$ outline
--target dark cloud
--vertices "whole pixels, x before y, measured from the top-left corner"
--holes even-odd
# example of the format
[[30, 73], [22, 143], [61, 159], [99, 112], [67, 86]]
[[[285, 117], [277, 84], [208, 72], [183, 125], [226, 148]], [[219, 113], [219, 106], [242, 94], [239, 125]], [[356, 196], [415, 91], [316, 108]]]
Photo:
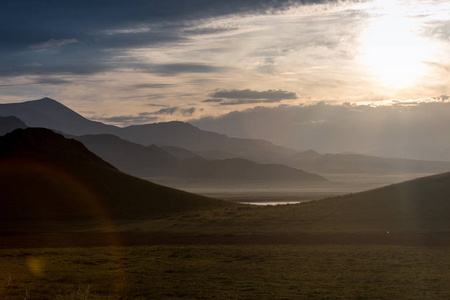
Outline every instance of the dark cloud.
[[135, 32], [137, 33], [130, 32], [126, 33], [104, 34], [100, 34], [94, 35], [95, 39], [89, 41], [93, 46], [110, 49], [113, 48], [123, 49], [147, 47], [169, 43], [187, 41], [187, 39], [181, 36], [179, 32], [164, 28], [164, 31], [150, 32]]
[[30, 48], [36, 50], [43, 50], [55, 48], [60, 47], [64, 45], [75, 43], [76, 43], [80, 42], [76, 39], [61, 39], [57, 40], [52, 38], [52, 39], [49, 40], [41, 43], [30, 45]]
[[158, 74], [165, 76], [171, 76], [179, 74], [188, 73], [207, 73], [222, 72], [228, 68], [196, 63], [174, 63], [172, 64], [161, 64], [155, 65], [139, 66], [138, 68], [145, 72]]
[[95, 118], [94, 119], [104, 122], [110, 123], [129, 124], [138, 124], [143, 123], [154, 122], [158, 120], [158, 117], [137, 115], [138, 116], [130, 115], [121, 115], [123, 116], [119, 116]]
[[225, 27], [220, 27], [218, 28], [202, 28], [188, 29], [183, 31], [185, 34], [190, 35], [200, 35], [215, 34], [220, 33], [233, 31], [238, 29], [238, 27], [229, 27], [231, 28]]
[[154, 112], [148, 113], [148, 115], [172, 115], [180, 109], [177, 107], [170, 107], [168, 108], [164, 108]]
[[105, 51], [100, 49], [89, 47], [83, 44], [73, 43], [60, 48], [56, 51], [36, 51], [29, 49], [3, 55], [0, 55], [0, 77], [24, 75], [41, 75], [64, 74], [69, 74], [84, 75], [107, 71], [117, 67], [111, 63], [111, 58], [119, 53], [112, 51]]
[[218, 103], [223, 101], [223, 99], [215, 98], [213, 99], [207, 99], [202, 101], [202, 102], [207, 103]]
[[35, 80], [36, 85], [37, 84], [43, 84], [60, 85], [67, 84], [72, 82], [61, 78], [50, 77], [42, 77]]
[[168, 105], [159, 104], [155, 104], [151, 103], [152, 104], [147, 104], [147, 106], [156, 107], [168, 107]]
[[187, 109], [182, 109], [181, 112], [183, 116], [192, 116], [196, 110], [196, 108], [195, 107], [191, 107]]
[[170, 115], [179, 114], [185, 116], [192, 116], [196, 110], [196, 108], [194, 107], [187, 108], [171, 107], [167, 107], [169, 108], [164, 108], [154, 112], [147, 112], [141, 113], [138, 115], [143, 116], [162, 115]]
[[[196, 28], [196, 22], [203, 19], [236, 14], [262, 14], [285, 9], [293, 5], [323, 3], [327, 0], [243, 0], [174, 0], [170, 1], [150, 0], [132, 0], [128, 1], [116, 0], [47, 0], [43, 1], [27, 0], [14, 1], [13, 0], [0, 1], [0, 39], [2, 43], [0, 50], [0, 76], [12, 76], [36, 74], [92, 74], [118, 68], [130, 67], [131, 62], [121, 61], [121, 51], [132, 48], [152, 46], [167, 43], [182, 43], [189, 40], [189, 35], [219, 32], [234, 28]], [[197, 64], [154, 65], [146, 71], [164, 75], [174, 75], [182, 73], [206, 73], [223, 71], [223, 68]]]
[[245, 99], [240, 99], [242, 100], [237, 100], [221, 102], [220, 105], [228, 106], [229, 105], [238, 105], [249, 104], [268, 103], [277, 103], [283, 100], [273, 99], [275, 100], [263, 100]]
[[446, 101], [450, 99], [450, 96], [446, 95], [440, 95], [440, 96], [433, 98], [439, 101], [443, 101], [442, 102]]
[[[237, 102], [242, 101], [249, 101], [246, 103], [269, 102], [277, 102], [283, 100], [297, 99], [297, 95], [295, 93], [281, 90], [277, 90], [255, 91], [248, 89], [242, 90], [219, 90], [215, 92], [210, 95], [211, 97], [216, 98], [235, 99], [240, 100], [233, 104], [242, 104], [245, 102], [239, 103]], [[253, 101], [255, 100], [262, 100], [260, 101]]]

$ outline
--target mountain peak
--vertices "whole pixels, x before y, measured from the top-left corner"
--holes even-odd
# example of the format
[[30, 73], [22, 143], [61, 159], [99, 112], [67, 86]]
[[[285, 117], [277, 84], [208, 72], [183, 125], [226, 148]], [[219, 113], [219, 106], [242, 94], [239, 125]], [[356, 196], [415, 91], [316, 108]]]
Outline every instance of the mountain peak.
[[67, 134], [79, 135], [101, 133], [115, 133], [118, 129], [118, 128], [98, 122], [95, 122], [87, 119], [82, 116], [63, 104], [55, 100], [48, 97], [19, 103], [12, 103], [0, 104], [0, 116], [15, 116], [22, 120], [24, 123], [31, 127], [42, 127], [61, 131]]
[[38, 100], [34, 100], [36, 101], [40, 101], [53, 102], [57, 102], [57, 101], [53, 99], [48, 97], [45, 97]]

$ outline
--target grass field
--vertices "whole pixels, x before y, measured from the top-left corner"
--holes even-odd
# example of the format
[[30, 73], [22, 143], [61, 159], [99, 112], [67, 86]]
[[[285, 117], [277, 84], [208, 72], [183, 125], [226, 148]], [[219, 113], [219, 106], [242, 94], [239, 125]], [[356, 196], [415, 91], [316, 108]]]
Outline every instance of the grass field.
[[0, 298], [5, 299], [157, 299], [168, 298], [197, 299], [368, 299], [445, 299], [450, 297], [450, 252], [448, 247], [417, 247], [372, 245], [358, 246], [315, 245], [311, 246], [267, 245], [223, 246], [215, 245], [185, 246], [153, 246], [131, 247], [9, 249], [0, 250]]

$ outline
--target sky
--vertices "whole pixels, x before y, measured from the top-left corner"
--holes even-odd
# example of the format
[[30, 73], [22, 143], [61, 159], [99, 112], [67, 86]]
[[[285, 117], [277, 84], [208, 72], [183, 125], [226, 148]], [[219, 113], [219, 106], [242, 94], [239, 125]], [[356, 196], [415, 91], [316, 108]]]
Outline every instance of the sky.
[[290, 1], [272, 0], [167, 0], [103, 0], [99, 1], [69, 0], [5, 0], [0, 2], [0, 103], [8, 103], [51, 97], [88, 118], [119, 126], [176, 120], [209, 120], [222, 117], [232, 112], [240, 112], [258, 108], [277, 109], [289, 107], [294, 111], [306, 105], [317, 106], [319, 102], [335, 106], [356, 105], [391, 105], [398, 102], [413, 103], [447, 102], [450, 92], [450, 2], [446, 0], [420, 0], [416, 1], [388, 0], [358, 1], [294, 0]]

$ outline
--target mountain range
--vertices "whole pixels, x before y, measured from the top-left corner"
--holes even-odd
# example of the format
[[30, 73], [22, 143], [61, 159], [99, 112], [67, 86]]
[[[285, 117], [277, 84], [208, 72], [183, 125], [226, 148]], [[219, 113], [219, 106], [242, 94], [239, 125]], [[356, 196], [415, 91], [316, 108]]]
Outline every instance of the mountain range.
[[206, 160], [185, 149], [170, 146], [165, 148], [176, 154], [173, 155], [164, 149], [155, 145], [145, 146], [127, 141], [112, 135], [86, 135], [73, 137], [84, 144], [87, 148], [115, 166], [122, 171], [135, 176], [150, 178], [171, 178], [182, 179], [191, 181], [198, 180], [209, 182], [213, 181], [240, 182], [288, 182], [297, 183], [315, 181], [326, 181], [326, 179], [318, 175], [307, 173], [301, 170], [282, 165], [272, 164], [260, 164], [249, 160], [236, 158], [223, 160]]
[[91, 152], [80, 142], [65, 137], [50, 130], [41, 128], [19, 129], [0, 137], [0, 222], [22, 222], [37, 220], [84, 220], [88, 219], [108, 222], [112, 219], [130, 219], [149, 218], [183, 211], [226, 206], [233, 204], [161, 186], [123, 173]]
[[[39, 128], [19, 129], [0, 137], [0, 221], [2, 228], [23, 228], [32, 229], [46, 222], [62, 221], [67, 222], [92, 220], [109, 224], [115, 221], [146, 220], [206, 209], [218, 209], [226, 207], [239, 208], [238, 204], [217, 200], [172, 189], [158, 185], [124, 174], [88, 150], [82, 143], [65, 137], [50, 130]], [[270, 224], [289, 224], [293, 228], [308, 230], [315, 229], [338, 231], [381, 232], [437, 232], [450, 229], [450, 220], [448, 216], [450, 209], [450, 173], [443, 173], [363, 192], [290, 206], [276, 207], [272, 209], [244, 209], [241, 220], [233, 214], [234, 222], [243, 226], [246, 221], [253, 222], [255, 217], [261, 220], [270, 219]], [[244, 217], [247, 213], [254, 214], [254, 218]], [[215, 214], [206, 214], [209, 218]]]
[[[275, 164], [282, 165], [312, 173], [325, 174], [387, 174], [410, 173], [442, 173], [450, 170], [450, 162], [438, 162], [380, 157], [358, 154], [321, 154], [313, 150], [305, 151], [299, 151], [275, 145], [263, 140], [232, 138], [225, 135], [201, 130], [191, 124], [182, 122], [171, 122], [129, 126], [122, 128], [88, 120], [55, 100], [47, 98], [19, 103], [0, 104], [0, 116], [15, 116], [31, 127], [43, 127], [77, 136], [82, 135], [105, 134], [113, 135], [123, 140], [147, 147], [138, 149], [135, 145], [124, 146], [124, 142], [109, 136], [110, 141], [106, 141], [106, 136], [100, 137], [97, 144], [103, 141], [107, 144], [113, 140], [128, 149], [127, 153], [136, 157], [136, 159], [126, 158], [124, 154], [116, 153], [113, 160], [112, 154], [99, 149], [107, 147], [91, 144], [91, 150], [118, 167], [136, 175], [153, 175], [150, 167], [146, 168], [145, 164], [163, 171], [157, 163], [152, 164], [144, 159], [152, 151], [148, 147], [153, 145], [153, 154], [165, 152], [163, 161], [167, 163], [168, 171], [175, 169], [181, 164], [186, 176], [194, 176], [192, 172], [188, 175], [189, 164], [199, 166], [202, 159], [232, 162], [236, 165], [238, 161], [229, 161], [237, 158], [251, 161], [261, 164]], [[215, 174], [207, 170], [212, 168], [203, 160], [204, 171], [198, 171], [197, 174]], [[180, 162], [175, 152], [179, 155], [197, 159], [190, 163], [186, 161]], [[83, 137], [84, 141], [94, 143], [95, 138]], [[139, 157], [143, 158], [143, 162], [137, 162]], [[167, 150], [160, 147], [172, 147]], [[125, 160], [129, 164], [125, 168]], [[161, 171], [158, 175], [165, 176]], [[245, 162], [240, 159], [241, 165]], [[247, 168], [250, 163], [246, 162]]]

